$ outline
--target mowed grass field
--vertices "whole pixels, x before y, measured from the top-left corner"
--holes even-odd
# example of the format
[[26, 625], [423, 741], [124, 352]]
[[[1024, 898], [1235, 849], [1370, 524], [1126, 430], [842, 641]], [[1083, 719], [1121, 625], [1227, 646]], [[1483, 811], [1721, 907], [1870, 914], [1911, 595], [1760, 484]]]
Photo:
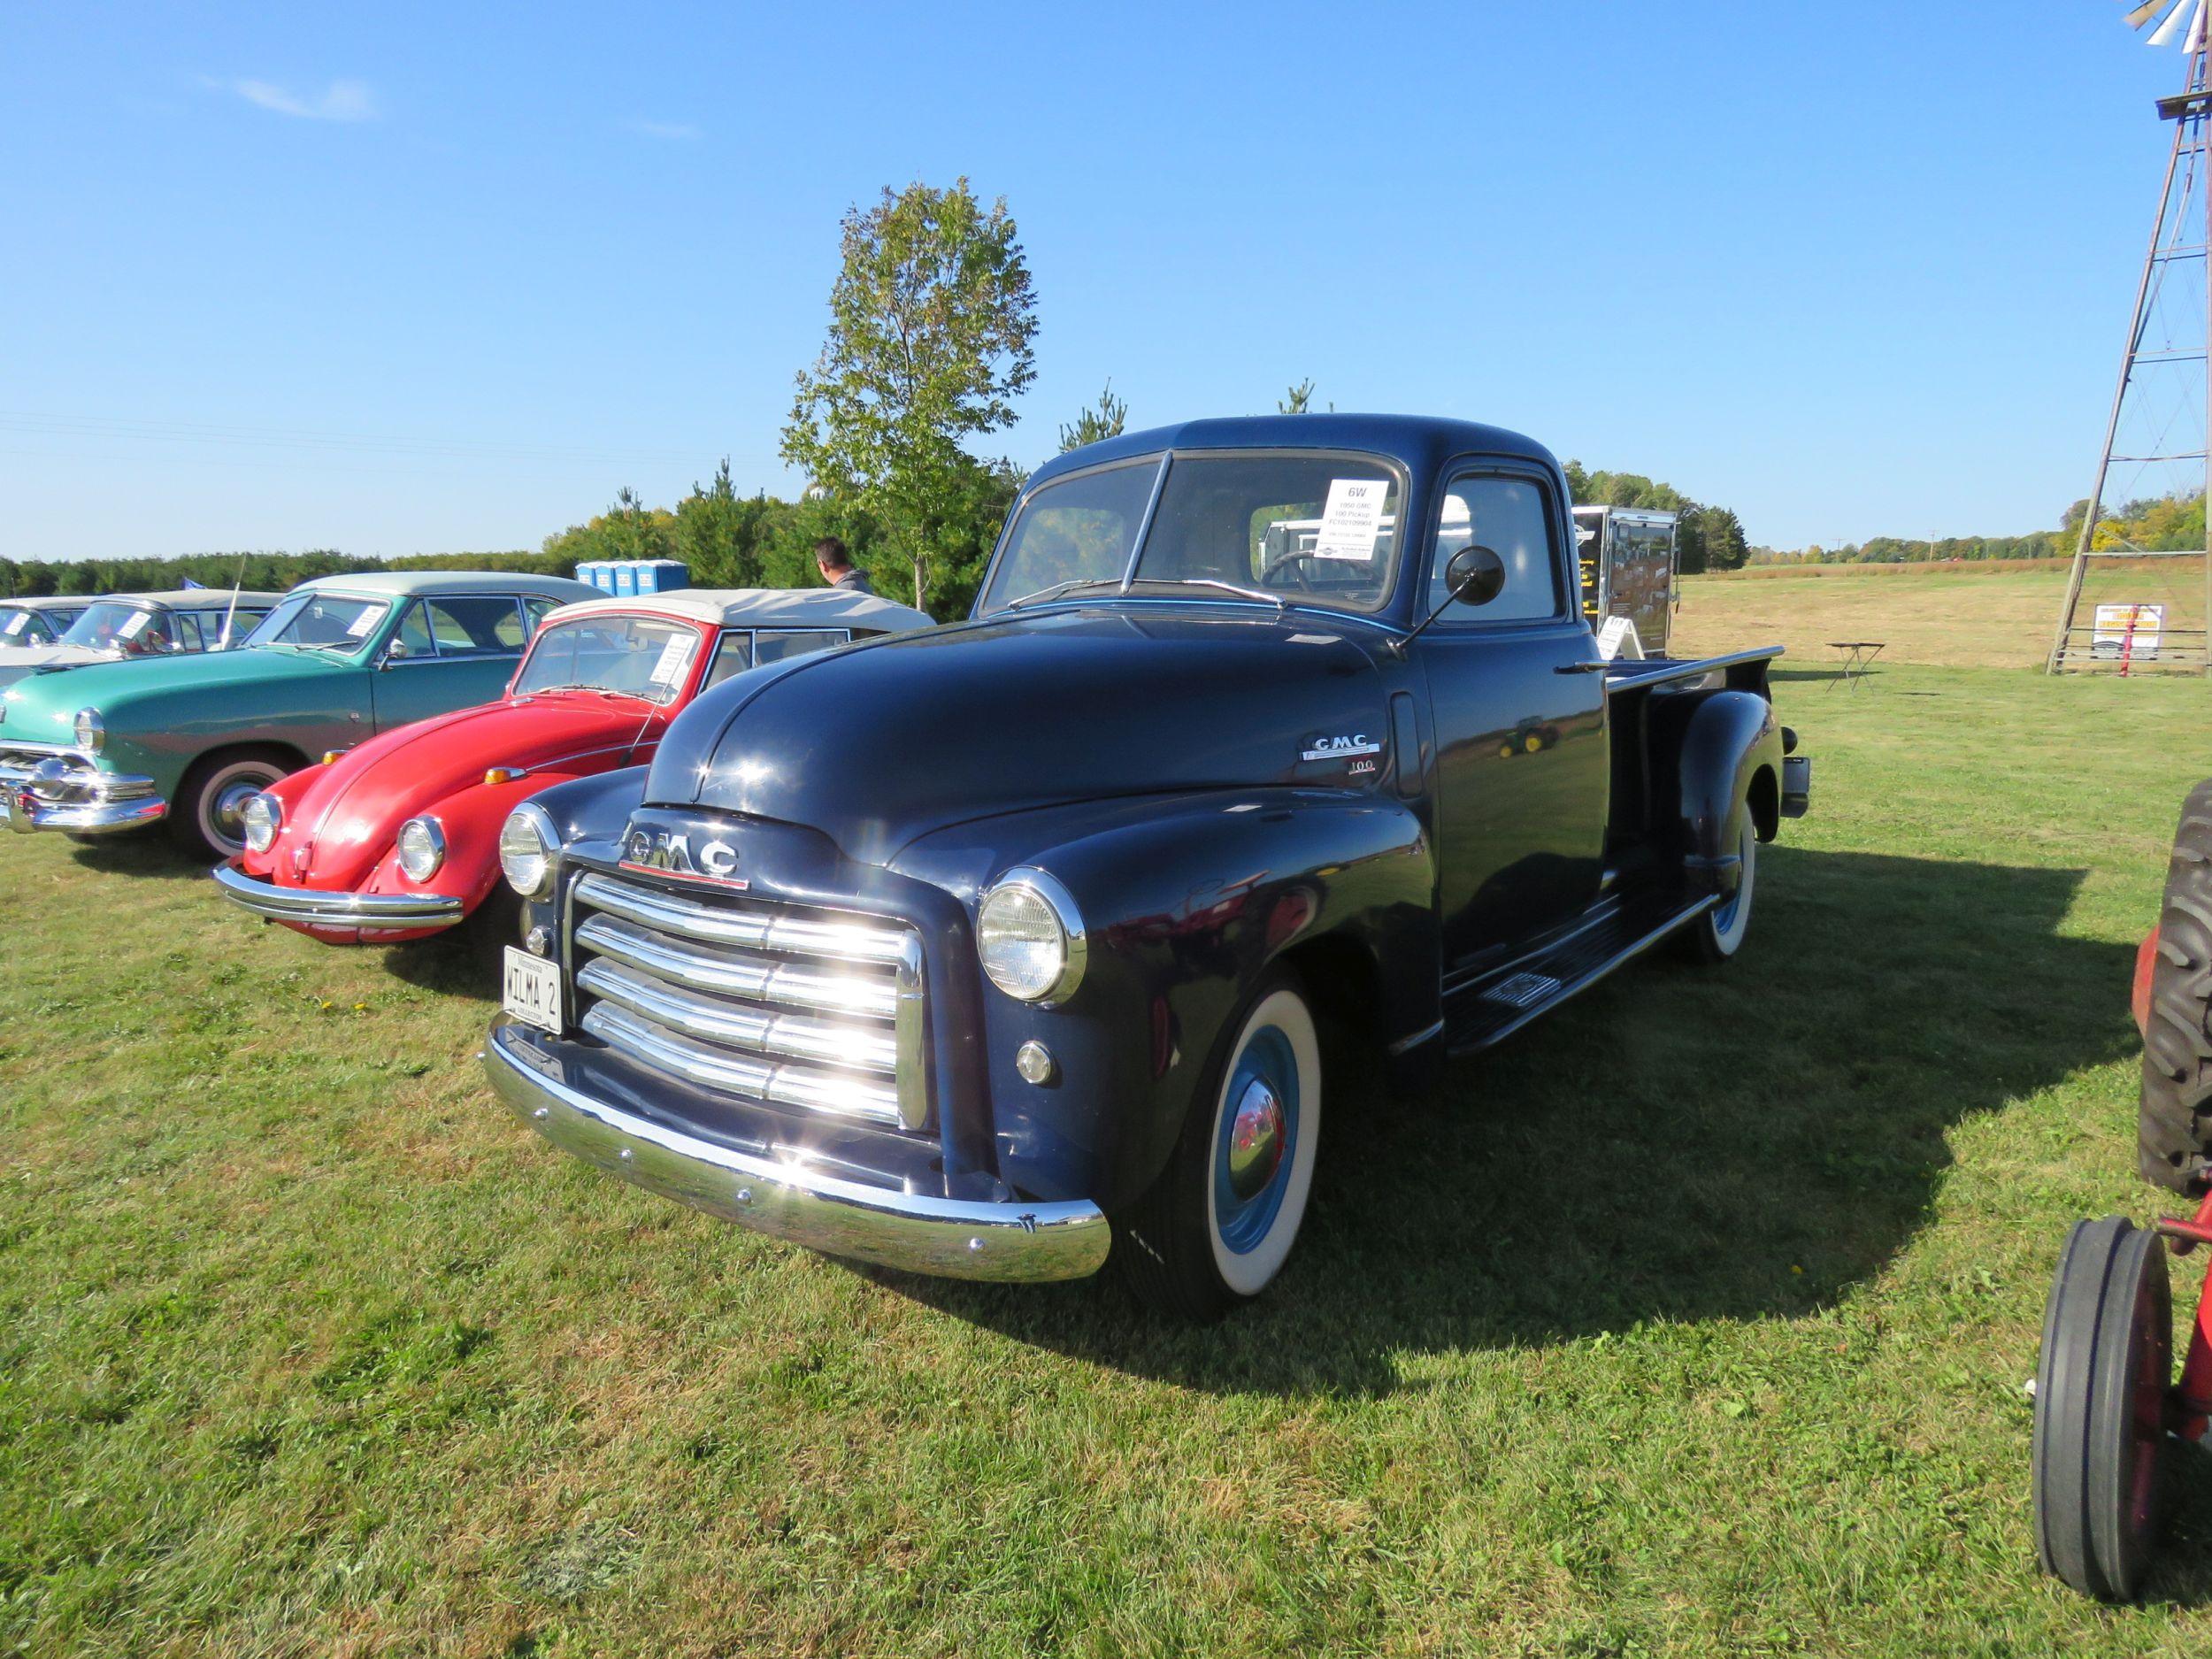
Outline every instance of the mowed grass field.
[[[1675, 622], [1674, 648], [1679, 652], [1717, 651], [1754, 642], [1786, 644], [1794, 667], [1836, 666], [1844, 659], [1831, 641], [1884, 641], [1879, 663], [2039, 668], [2045, 663], [2065, 593], [2070, 565], [2062, 561], [1777, 566], [1682, 578], [1682, 603]], [[2163, 603], [2170, 627], [2201, 629], [2205, 610], [2202, 562], [2179, 559], [2094, 560], [2085, 590], [2080, 620], [2090, 622], [2096, 602]]]
[[2066, 680], [1992, 669], [1895, 668], [1855, 691], [1799, 668], [1777, 690], [1818, 764], [1815, 811], [1763, 858], [1751, 941], [1727, 969], [1640, 964], [1414, 1105], [1338, 1092], [1304, 1240], [1267, 1300], [1213, 1330], [1157, 1325], [1108, 1279], [1034, 1290], [956, 1286], [854, 1271], [657, 1202], [552, 1152], [488, 1100], [470, 1057], [492, 1010], [490, 979], [463, 948], [341, 952], [253, 923], [161, 849], [0, 836], [0, 1652], [46, 1655], [1114, 1655], [2200, 1654], [2212, 1644], [2212, 1456], [2187, 1456], [2171, 1549], [2142, 1608], [2100, 1609], [2038, 1576], [2029, 1512], [2029, 1379], [2055, 1253], [2076, 1217], [2161, 1208], [2131, 1173], [2138, 1046], [2124, 1005], [2134, 942], [2151, 922], [2180, 797], [2212, 764], [2212, 695], [2200, 681]]

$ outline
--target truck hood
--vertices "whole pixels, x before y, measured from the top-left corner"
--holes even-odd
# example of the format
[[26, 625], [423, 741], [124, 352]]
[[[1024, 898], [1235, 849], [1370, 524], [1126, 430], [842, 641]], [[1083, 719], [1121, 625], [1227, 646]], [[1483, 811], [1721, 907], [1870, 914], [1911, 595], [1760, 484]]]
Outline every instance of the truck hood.
[[[292, 856], [303, 844], [311, 849], [305, 884], [330, 889], [357, 887], [391, 848], [402, 824], [410, 817], [435, 812], [456, 795], [482, 784], [486, 771], [495, 766], [557, 773], [564, 764], [650, 736], [646, 705], [633, 701], [563, 695], [504, 700], [423, 720], [374, 737], [305, 777], [302, 792], [289, 799], [273, 855], [280, 868], [294, 872]], [[518, 802], [533, 790], [527, 778], [514, 786]]]
[[1385, 700], [1370, 626], [1304, 612], [1272, 613], [1152, 603], [1018, 612], [930, 634], [914, 634], [737, 677], [699, 699], [672, 724], [647, 778], [645, 801], [674, 808], [694, 805], [811, 826], [833, 838], [849, 858], [884, 863], [910, 840], [952, 824], [1065, 801], [1256, 784], [1370, 785], [1386, 771], [1383, 754], [1304, 756], [1355, 738], [1387, 747]]
[[[256, 649], [220, 652], [102, 661], [61, 674], [28, 676], [6, 687], [7, 707], [0, 738], [68, 742], [75, 712], [88, 707], [98, 709], [111, 735], [129, 732], [161, 732], [172, 727], [172, 698], [247, 695], [261, 703], [287, 686], [313, 682], [334, 672], [354, 672], [357, 664], [319, 654]], [[207, 704], [195, 701], [191, 709], [196, 716]]]

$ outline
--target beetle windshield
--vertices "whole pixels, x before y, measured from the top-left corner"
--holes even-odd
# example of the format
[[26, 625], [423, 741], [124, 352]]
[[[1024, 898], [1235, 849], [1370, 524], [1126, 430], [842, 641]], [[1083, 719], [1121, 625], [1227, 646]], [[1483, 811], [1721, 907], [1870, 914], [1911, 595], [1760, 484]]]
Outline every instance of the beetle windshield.
[[687, 681], [701, 641], [698, 629], [691, 624], [641, 615], [603, 614], [555, 623], [541, 630], [513, 685], [513, 695], [572, 688], [611, 692], [664, 704], [678, 695]]
[[242, 642], [245, 647], [285, 646], [354, 650], [373, 634], [390, 608], [386, 600], [357, 598], [338, 594], [320, 592], [292, 595], [280, 603]]
[[[982, 609], [989, 611], [1053, 588], [1118, 588], [1127, 572], [1133, 585], [1153, 591], [1185, 587], [1201, 595], [1227, 588], [1295, 604], [1360, 611], [1379, 610], [1391, 592], [1398, 557], [1399, 482], [1394, 470], [1374, 457], [1310, 451], [1220, 451], [1173, 455], [1148, 530], [1142, 516], [1157, 474], [1157, 460], [1080, 474], [1040, 488], [1023, 504]], [[1141, 528], [1145, 540], [1132, 566], [1129, 551]]]
[[160, 654], [178, 649], [176, 633], [165, 613], [157, 608], [124, 603], [101, 602], [90, 605], [61, 637], [61, 643], [133, 656]]

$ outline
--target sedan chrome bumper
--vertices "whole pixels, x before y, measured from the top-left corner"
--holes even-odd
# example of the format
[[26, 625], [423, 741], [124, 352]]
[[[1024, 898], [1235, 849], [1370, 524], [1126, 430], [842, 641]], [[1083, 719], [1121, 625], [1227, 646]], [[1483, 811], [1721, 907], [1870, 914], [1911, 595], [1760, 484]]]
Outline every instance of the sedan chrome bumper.
[[52, 829], [88, 835], [133, 828], [159, 820], [168, 810], [151, 778], [103, 772], [79, 755], [55, 753], [28, 764], [21, 760], [0, 760], [0, 819], [19, 833]]
[[545, 1049], [550, 1041], [524, 1027], [500, 1024], [492, 1029], [482, 1056], [492, 1087], [508, 1108], [553, 1144], [639, 1187], [718, 1217], [820, 1252], [934, 1276], [997, 1281], [1039, 1282], [1085, 1277], [1102, 1266], [1111, 1240], [1109, 1222], [1096, 1205], [1082, 1201], [1046, 1203], [958, 1201], [869, 1186], [703, 1139], [584, 1094], [565, 1081], [562, 1064]]
[[237, 904], [265, 918], [283, 922], [375, 931], [408, 932], [449, 927], [465, 919], [465, 901], [457, 896], [437, 895], [382, 895], [323, 891], [281, 887], [245, 876], [232, 862], [215, 867], [211, 875], [224, 895]]

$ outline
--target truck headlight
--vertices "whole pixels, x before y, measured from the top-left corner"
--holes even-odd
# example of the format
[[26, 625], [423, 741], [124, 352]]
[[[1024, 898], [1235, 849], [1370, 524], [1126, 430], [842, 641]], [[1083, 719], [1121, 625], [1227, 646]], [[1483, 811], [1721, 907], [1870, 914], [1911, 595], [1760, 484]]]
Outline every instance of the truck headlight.
[[533, 803], [526, 803], [511, 813], [502, 828], [498, 846], [501, 866], [508, 883], [525, 898], [541, 897], [550, 889], [554, 854], [560, 841], [549, 815]]
[[1056, 879], [1032, 866], [1008, 871], [986, 894], [978, 910], [978, 941], [981, 965], [992, 983], [1007, 995], [1025, 1002], [1059, 1002], [1071, 995], [1081, 980], [1087, 956], [1087, 935], [1072, 897]]
[[411, 880], [419, 883], [428, 880], [444, 863], [447, 844], [440, 823], [435, 818], [411, 818], [402, 826], [397, 837], [397, 861], [403, 874]]
[[77, 711], [73, 722], [73, 733], [76, 745], [88, 754], [98, 754], [104, 746], [104, 726], [98, 710], [93, 708], [87, 708]]
[[240, 812], [243, 843], [249, 850], [257, 854], [268, 851], [282, 823], [281, 802], [264, 791], [251, 795]]

